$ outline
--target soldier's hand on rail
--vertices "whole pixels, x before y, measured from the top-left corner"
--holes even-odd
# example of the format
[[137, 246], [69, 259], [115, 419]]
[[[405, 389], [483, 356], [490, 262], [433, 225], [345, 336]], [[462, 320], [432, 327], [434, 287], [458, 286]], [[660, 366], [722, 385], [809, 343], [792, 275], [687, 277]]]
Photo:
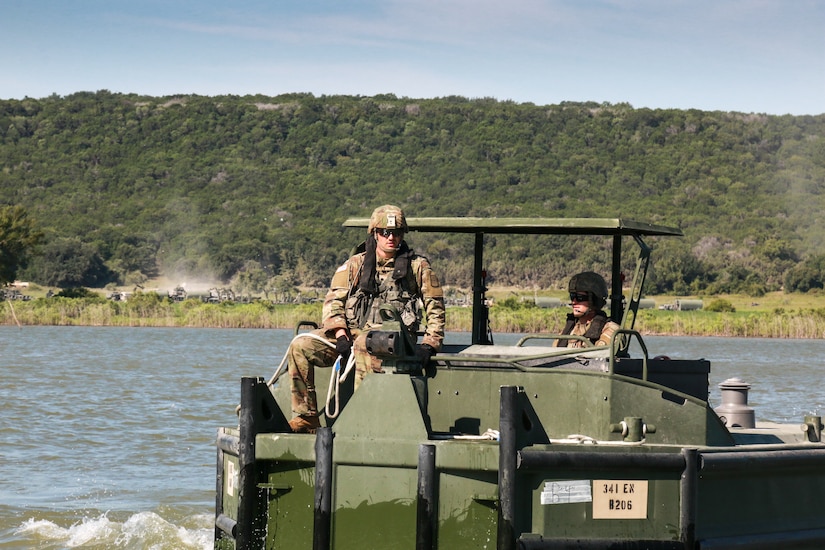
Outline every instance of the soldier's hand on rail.
[[336, 352], [345, 359], [349, 357], [352, 347], [352, 341], [348, 339], [346, 335], [341, 335], [336, 339], [336, 343], [335, 348]]
[[420, 360], [426, 376], [433, 379], [437, 373], [436, 365], [430, 361], [431, 357], [435, 354], [435, 349], [427, 344], [420, 344], [416, 350], [416, 355]]

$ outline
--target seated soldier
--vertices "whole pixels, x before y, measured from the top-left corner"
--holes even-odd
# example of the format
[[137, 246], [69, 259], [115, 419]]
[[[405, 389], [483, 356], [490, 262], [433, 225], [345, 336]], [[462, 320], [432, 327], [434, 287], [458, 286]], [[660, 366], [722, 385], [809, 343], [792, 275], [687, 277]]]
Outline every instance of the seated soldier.
[[[572, 310], [568, 316], [562, 334], [586, 337], [595, 346], [609, 346], [613, 334], [621, 327], [609, 318], [603, 310], [607, 300], [608, 292], [607, 284], [602, 276], [594, 272], [583, 272], [573, 276], [570, 280], [568, 287]], [[562, 339], [555, 341], [555, 346], [560, 347], [582, 348], [587, 346], [586, 342], [578, 339]]]
[[288, 365], [292, 386], [292, 409], [295, 417], [289, 421], [292, 432], [313, 434], [320, 425], [313, 371], [317, 367], [331, 367], [338, 356], [347, 357], [354, 351], [356, 390], [367, 374], [382, 371], [381, 360], [369, 354], [366, 348], [366, 331], [381, 327], [380, 307], [385, 304], [394, 306], [410, 334], [416, 334], [423, 315], [427, 318], [422, 343], [417, 346], [416, 354], [431, 377], [435, 366], [429, 364], [430, 357], [440, 349], [444, 337], [445, 311], [442, 288], [427, 259], [414, 253], [403, 238], [408, 229], [404, 213], [396, 206], [387, 205], [376, 208], [370, 219], [364, 250], [352, 256], [335, 272], [323, 306], [322, 327], [314, 332], [315, 337], [295, 338], [287, 353]]

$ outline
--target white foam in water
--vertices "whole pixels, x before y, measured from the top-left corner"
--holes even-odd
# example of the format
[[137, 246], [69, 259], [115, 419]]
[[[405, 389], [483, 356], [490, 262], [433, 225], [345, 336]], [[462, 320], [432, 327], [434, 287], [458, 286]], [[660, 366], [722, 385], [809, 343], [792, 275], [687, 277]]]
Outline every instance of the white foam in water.
[[66, 538], [66, 529], [61, 528], [52, 522], [45, 520], [40, 520], [28, 519], [15, 532], [16, 535], [35, 535], [41, 538], [48, 539], [57, 539]]
[[103, 514], [98, 518], [86, 519], [67, 528], [63, 528], [50, 521], [29, 519], [21, 525], [15, 534], [26, 535], [32, 535], [40, 539], [59, 541], [71, 548], [93, 543], [101, 542], [111, 537], [113, 533], [112, 522]]
[[90, 547], [111, 548], [134, 548], [158, 550], [167, 549], [190, 549], [207, 550], [213, 547], [211, 523], [211, 516], [205, 514], [189, 518], [192, 527], [179, 526], [168, 522], [153, 512], [141, 512], [131, 516], [123, 523], [112, 521], [104, 514], [95, 518], [87, 518], [67, 528], [62, 527], [48, 520], [27, 519], [16, 531], [15, 535], [40, 541], [52, 541], [66, 548]]

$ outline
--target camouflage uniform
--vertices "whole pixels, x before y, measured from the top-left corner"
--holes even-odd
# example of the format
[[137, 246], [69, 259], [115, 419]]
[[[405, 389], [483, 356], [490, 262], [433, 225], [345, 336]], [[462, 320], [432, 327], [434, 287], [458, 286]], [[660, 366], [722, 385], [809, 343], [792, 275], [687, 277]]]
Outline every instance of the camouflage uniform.
[[[597, 341], [590, 338], [594, 346], [605, 346], [609, 345], [613, 334], [620, 328], [618, 324], [610, 320], [606, 320], [600, 330]], [[564, 332], [562, 333], [578, 336], [589, 336], [588, 332], [594, 325], [594, 321], [598, 322], [599, 317], [596, 317], [586, 322], [575, 322], [572, 327], [569, 333]], [[567, 341], [567, 347], [574, 348], [581, 348], [586, 347], [586, 342], [576, 339], [571, 339]]]
[[[397, 257], [386, 260], [377, 259], [375, 269], [379, 292], [372, 300], [369, 308], [359, 314], [360, 295], [359, 282], [366, 254], [362, 252], [351, 257], [335, 271], [323, 306], [322, 327], [313, 333], [334, 345], [336, 330], [346, 328], [352, 337], [356, 371], [355, 384], [356, 390], [367, 374], [382, 372], [381, 360], [369, 354], [366, 349], [366, 335], [368, 330], [380, 327], [377, 311], [382, 304], [390, 303], [398, 309], [402, 320], [412, 334], [416, 334], [423, 316], [426, 321], [422, 342], [439, 351], [444, 337], [445, 313], [442, 288], [427, 259], [410, 252], [409, 267], [405, 276], [397, 280], [391, 278]], [[288, 351], [288, 363], [292, 384], [292, 408], [295, 415], [314, 416], [318, 414], [314, 377], [314, 367], [331, 367], [337, 357], [335, 348], [311, 337], [295, 339]]]

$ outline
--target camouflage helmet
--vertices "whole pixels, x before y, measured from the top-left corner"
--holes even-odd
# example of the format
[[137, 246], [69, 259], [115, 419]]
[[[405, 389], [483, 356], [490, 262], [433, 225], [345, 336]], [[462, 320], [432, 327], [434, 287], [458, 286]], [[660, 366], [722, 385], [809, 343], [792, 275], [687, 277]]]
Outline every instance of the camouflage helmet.
[[605, 279], [597, 273], [593, 272], [583, 272], [575, 275], [570, 279], [568, 287], [569, 292], [587, 292], [592, 296], [593, 305], [599, 308], [603, 307], [606, 303], [608, 295], [608, 288]]
[[400, 229], [406, 232], [408, 229], [405, 216], [401, 208], [391, 205], [383, 205], [374, 210], [370, 218], [367, 232], [371, 233], [377, 228]]

